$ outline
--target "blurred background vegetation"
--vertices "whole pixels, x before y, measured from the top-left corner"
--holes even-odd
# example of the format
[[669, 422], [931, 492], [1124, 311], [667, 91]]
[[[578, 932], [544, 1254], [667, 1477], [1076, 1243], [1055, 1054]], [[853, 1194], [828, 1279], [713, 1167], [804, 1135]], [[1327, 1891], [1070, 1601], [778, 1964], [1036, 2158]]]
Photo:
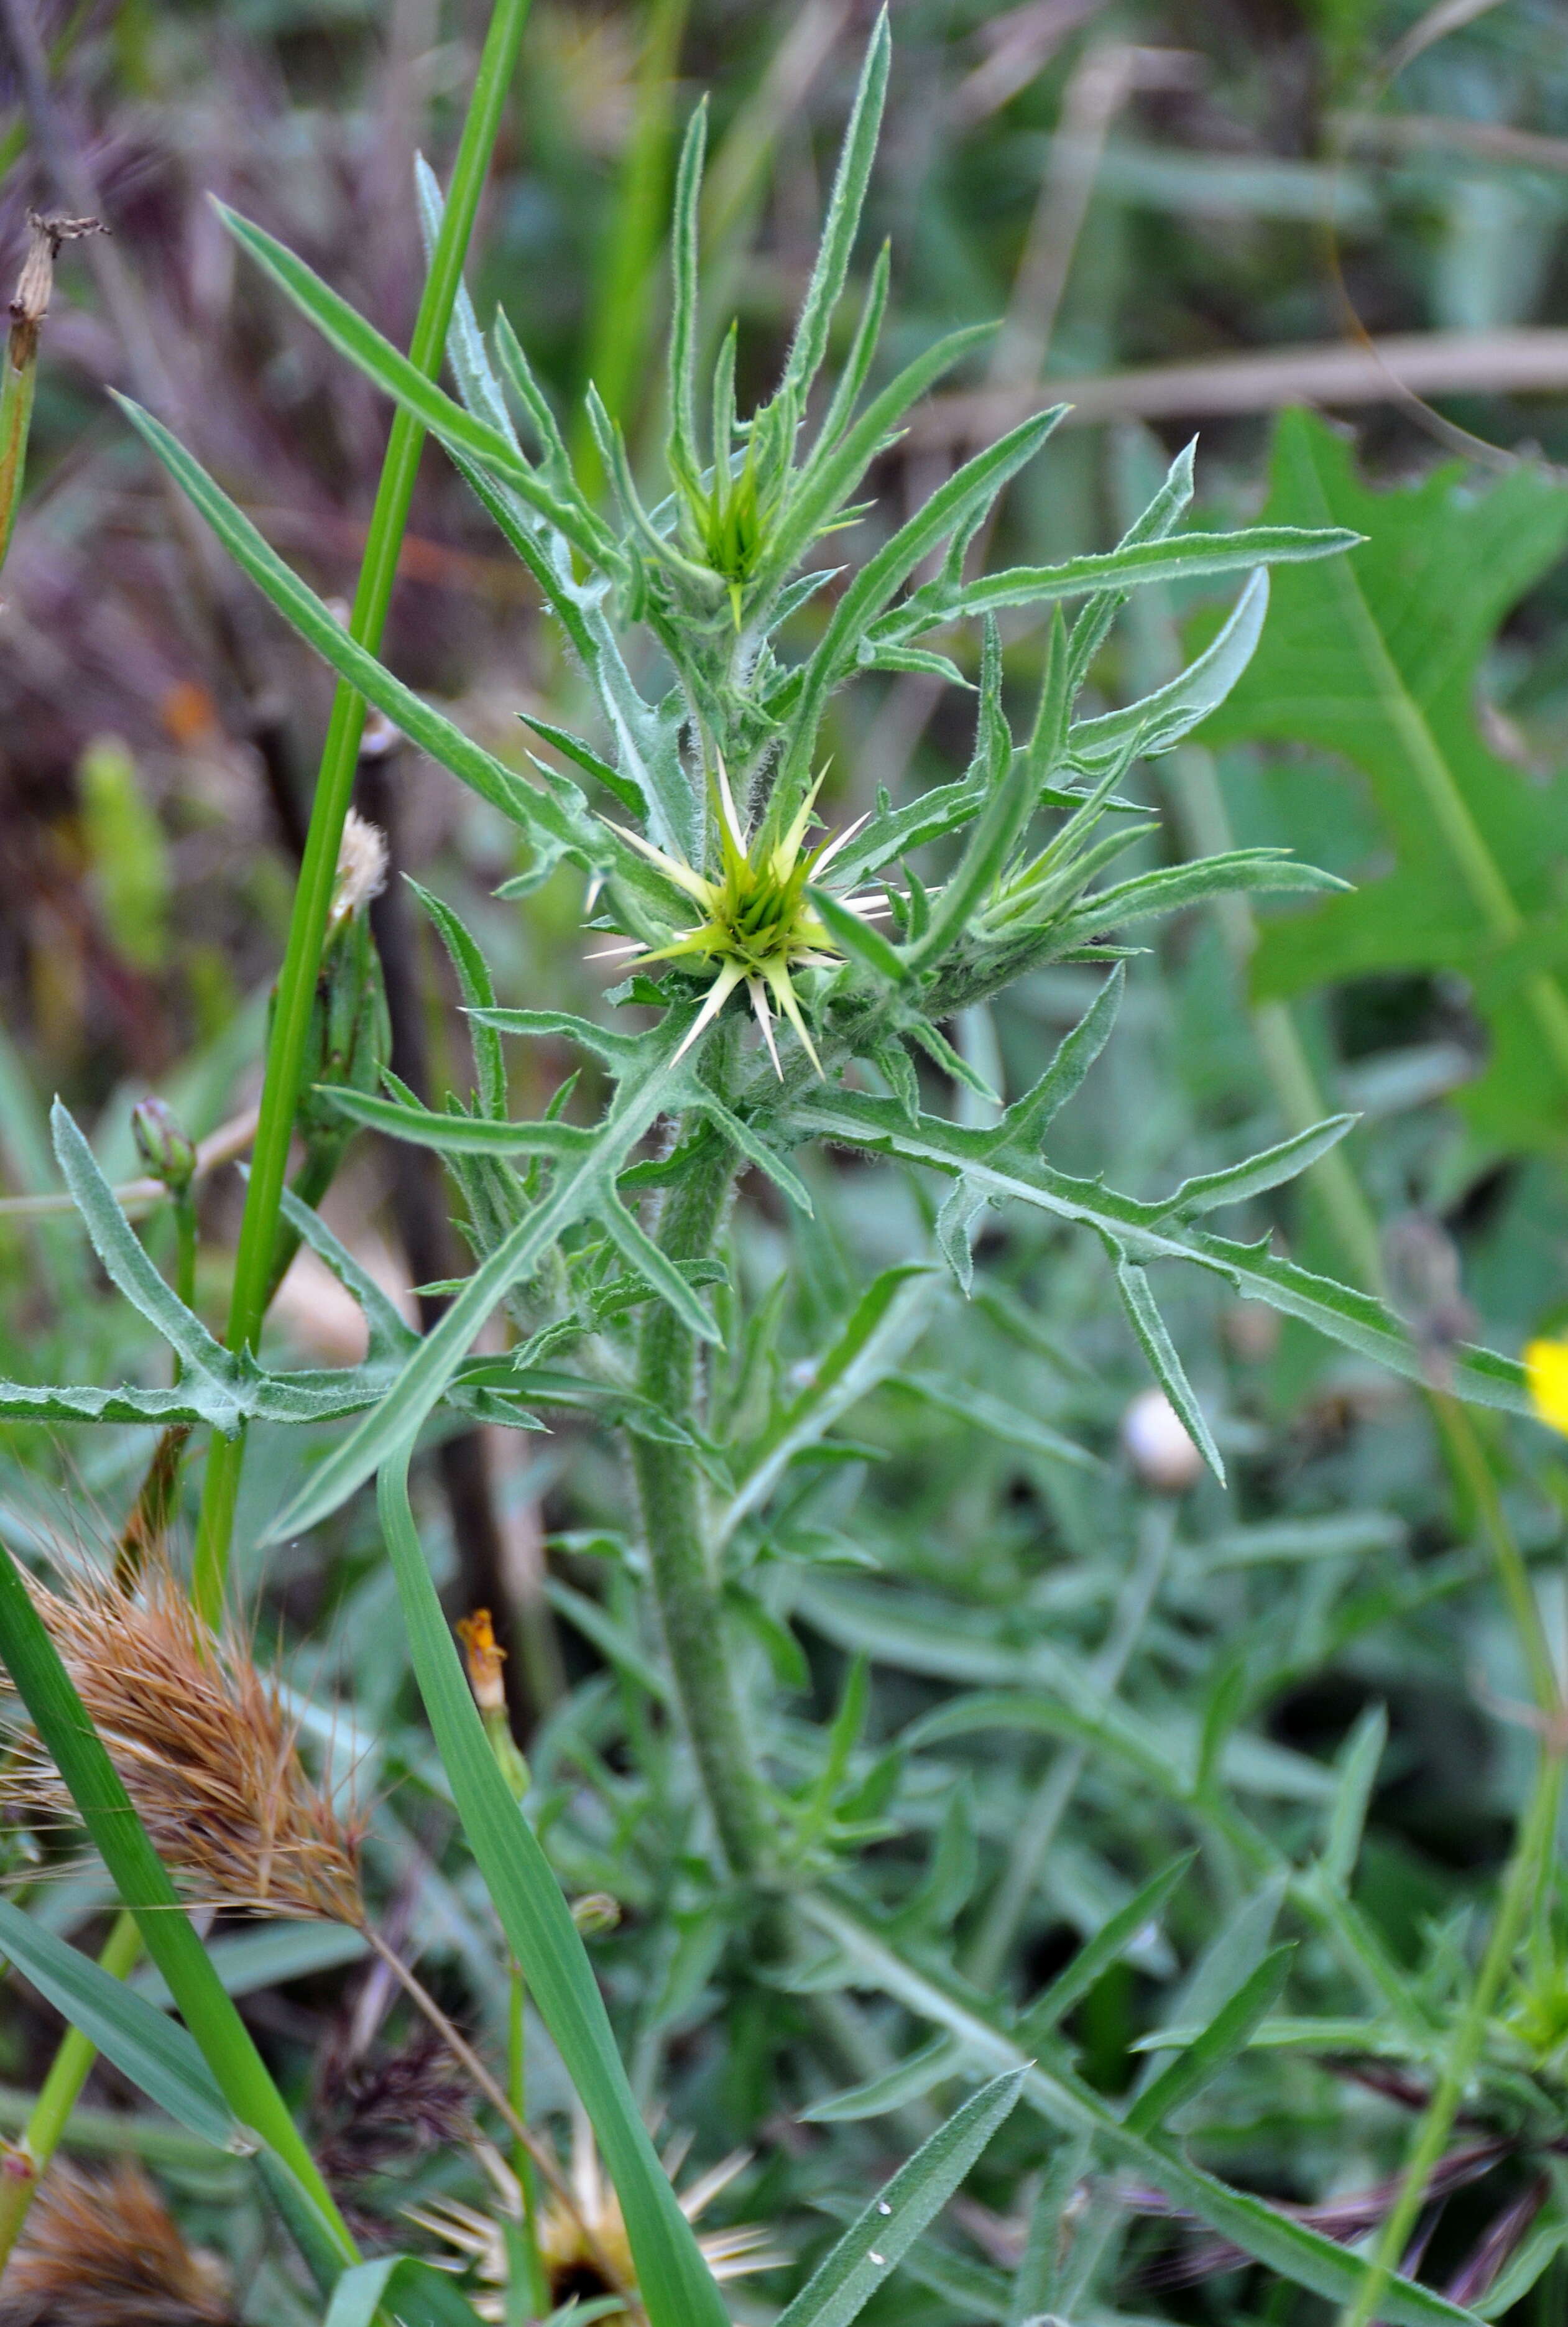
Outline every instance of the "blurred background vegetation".
[[[1568, 953], [1568, 45], [1560, 0], [1428, 13], [1384, 0], [900, 0], [888, 127], [861, 263], [891, 238], [896, 285], [890, 355], [901, 360], [958, 322], [1003, 318], [990, 357], [932, 397], [876, 483], [895, 519], [1001, 422], [1065, 397], [1076, 406], [1042, 461], [1013, 488], [998, 547], [1021, 563], [1113, 542], [1178, 446], [1199, 429], [1200, 522], [1220, 524], [1263, 507], [1302, 523], [1308, 472], [1336, 517], [1373, 537], [1363, 602], [1473, 806], [1517, 907], [1517, 928], [1475, 929], [1461, 873], [1378, 741], [1389, 706], [1364, 668], [1293, 696], [1293, 644], [1331, 620], [1326, 568], [1284, 577], [1259, 664], [1201, 747], [1143, 780], [1167, 818], [1156, 853], [1238, 838], [1284, 843], [1362, 884], [1362, 920], [1187, 917], [1137, 966], [1119, 1048], [1063, 1127], [1056, 1160], [1139, 1192], [1279, 1135], [1309, 1072], [1327, 1103], [1356, 1107], [1349, 1174], [1273, 1201], [1272, 1222], [1309, 1259], [1363, 1280], [1380, 1274], [1433, 1355], [1461, 1332], [1511, 1350], [1568, 1318], [1568, 1082], [1526, 1007]], [[130, 1106], [160, 1090], [198, 1138], [238, 1122], [254, 1096], [328, 679], [229, 571], [153, 472], [102, 390], [135, 394], [191, 446], [269, 537], [325, 593], [351, 591], [387, 414], [372, 392], [238, 261], [205, 198], [215, 192], [280, 237], [405, 343], [421, 277], [412, 157], [445, 163], [482, 28], [471, 0], [0, 0], [0, 249], [19, 263], [29, 207], [102, 218], [108, 237], [67, 249], [48, 323], [30, 469], [0, 619], [0, 1370], [24, 1379], [107, 1379], [131, 1361], [73, 1228], [17, 1202], [54, 1186], [40, 1104], [57, 1089], [89, 1126], [106, 1170], [135, 1174]], [[1523, 1717], [1492, 1718], [1528, 1695], [1489, 1581], [1472, 1480], [1453, 1484], [1426, 1405], [1410, 1392], [1200, 1286], [1173, 1315], [1237, 1481], [1196, 1488], [1132, 1685], [1256, 1717], [1238, 1780], [1286, 1823], [1319, 1800], [1309, 1774], [1369, 1705], [1386, 1704], [1395, 1743], [1378, 1787], [1364, 1882], [1391, 1945], [1442, 2001], [1454, 1986], [1455, 1925], [1491, 1875], [1526, 1760]], [[665, 210], [673, 141], [695, 91], [713, 90], [705, 296], [741, 318], [742, 407], [772, 378], [814, 248], [832, 157], [871, 14], [860, 0], [537, 0], [470, 275], [482, 316], [499, 298], [568, 414], [593, 376], [631, 435], [657, 434]], [[1135, 1466], [1115, 1461], [1116, 1433], [1144, 1377], [1085, 1256], [1041, 1228], [988, 1228], [996, 1279], [953, 1329], [975, 1397], [957, 1412], [923, 1396], [918, 1367], [879, 1393], [854, 1429], [896, 1463], [809, 1517], [898, 1567], [916, 1596], [897, 1623], [874, 1582], [802, 1585], [811, 1661], [765, 1638], [783, 1677], [832, 1709], [847, 1651], [869, 1647], [889, 1731], [953, 1686], [1024, 1672], [1034, 1627], [1086, 1657], [1169, 1526]], [[567, 1423], [525, 1465], [513, 1442], [451, 1441], [442, 1452], [452, 1607], [490, 1601], [504, 1613], [518, 1716], [529, 1728], [625, 1655], [612, 1539], [621, 1484], [590, 1431]], [[523, 709], [572, 716], [574, 678], [541, 620], [527, 582], [438, 457], [424, 468], [387, 659], [494, 748], [521, 763]], [[598, 1808], [559, 1828], [563, 1863], [582, 1885], [615, 1890], [628, 1915], [600, 1944], [606, 1977], [641, 2032], [644, 2090], [673, 2087], [726, 2138], [766, 2119], [769, 2001], [736, 2005], [722, 2064], [682, 2046], [713, 1965], [658, 1916], [658, 1854], [606, 1773]], [[491, 892], [518, 868], [509, 831], [436, 769], [385, 738], [365, 757], [360, 806], [389, 832], [398, 869], [448, 897], [482, 936], [506, 1002], [588, 1007], [580, 892], [554, 880], [519, 908]], [[1140, 1860], [1160, 1863], [1162, 1812], [1093, 1779], [1024, 1891], [968, 1936], [991, 1975], [1021, 1930], [1031, 1977], [1128, 1892]], [[394, 1722], [402, 1650], [379, 1664], [394, 1619], [365, 1527], [344, 1526], [339, 1557], [290, 1555], [273, 1568], [264, 1631], [287, 1626], [294, 1667], [352, 1698], [359, 1717]], [[1390, 2102], [1308, 2093], [1289, 2068], [1247, 2089], [1210, 2136], [1218, 2169], [1292, 2195], [1390, 2159]], [[832, 819], [949, 774], [967, 757], [969, 699], [920, 674], [871, 680], [839, 715]], [[374, 1275], [408, 1289], [456, 1273], [462, 1250], [422, 1155], [358, 1144], [325, 1210]], [[784, 1340], [806, 1352], [923, 1227], [882, 1180], [825, 1173], [819, 1225], [805, 1235]], [[399, 1068], [415, 1085], [462, 1084], [455, 987], [395, 880], [377, 904]], [[498, 2009], [434, 1872], [429, 1805], [385, 1816], [387, 1864], [459, 2000]], [[1550, 1615], [1568, 1474], [1540, 1438], [1489, 1430], [1485, 1444]], [[1097, 2083], [1120, 2090], [1174, 1966], [1154, 1947], [1106, 1975], [1074, 2032]], [[979, 1064], [1033, 1074], [1093, 986], [1074, 970], [1029, 983], [966, 1033]], [[133, 1433], [76, 1445], [13, 1432], [1, 1484], [17, 1527], [23, 1468], [71, 1481], [114, 1514], [145, 1450]], [[1095, 674], [1107, 705], [1143, 691], [1206, 621], [1202, 594], [1134, 609]], [[360, 1326], [323, 1269], [297, 1263], [272, 1328], [319, 1363], [355, 1355]], [[346, 2007], [341, 1973], [258, 1986], [251, 2007], [284, 2052], [319, 2051]], [[979, 1847], [997, 1864], [1033, 1795], [1029, 1746], [985, 1758]], [[200, 1285], [219, 1316], [238, 1187], [224, 1170], [204, 1183]], [[1018, 1435], [1017, 1415], [1083, 1436], [1114, 1458], [1091, 1481]], [[779, 1266], [782, 1244], [760, 1196], [746, 1215], [742, 1276], [754, 1290]], [[0, 2070], [21, 2086], [47, 2054], [44, 2016], [19, 2010]], [[782, 2136], [751, 2211], [788, 2206], [811, 2173]], [[995, 2259], [1014, 2236], [975, 2207], [975, 2253]], [[275, 1508], [277, 1468], [253, 1453], [247, 1494]], [[1039, 635], [1009, 640], [1009, 674], [1038, 668]]]

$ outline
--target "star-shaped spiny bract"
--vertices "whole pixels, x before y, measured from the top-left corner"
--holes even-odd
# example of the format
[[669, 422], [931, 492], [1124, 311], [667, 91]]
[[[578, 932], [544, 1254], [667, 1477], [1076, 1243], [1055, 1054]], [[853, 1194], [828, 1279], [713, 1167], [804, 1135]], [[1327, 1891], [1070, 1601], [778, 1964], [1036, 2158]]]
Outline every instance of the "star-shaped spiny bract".
[[[815, 910], [806, 892], [866, 821], [864, 818], [808, 850], [804, 844], [822, 778], [818, 778], [782, 836], [770, 841], [765, 826], [747, 840], [722, 761], [713, 787], [722, 863], [717, 878], [710, 878], [626, 827], [613, 827], [701, 909], [702, 921], [661, 948], [634, 950], [637, 967], [666, 960], [708, 966], [714, 975], [712, 988], [677, 1055], [681, 1055], [722, 1010], [735, 988], [744, 986], [777, 1074], [782, 1074], [772, 1028], [775, 1009], [791, 1023], [819, 1076], [822, 1067], [800, 1009], [791, 974], [798, 969], [837, 967], [844, 955]], [[882, 899], [868, 895], [845, 895], [838, 902], [862, 915], [887, 909]]]

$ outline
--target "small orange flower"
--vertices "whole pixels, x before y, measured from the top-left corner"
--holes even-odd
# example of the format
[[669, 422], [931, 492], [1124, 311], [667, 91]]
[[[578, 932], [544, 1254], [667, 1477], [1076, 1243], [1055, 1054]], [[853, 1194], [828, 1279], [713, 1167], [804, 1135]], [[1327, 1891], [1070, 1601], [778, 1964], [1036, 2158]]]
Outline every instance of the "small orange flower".
[[487, 1712], [504, 1710], [505, 1698], [502, 1666], [507, 1652], [495, 1639], [490, 1611], [483, 1607], [458, 1621], [455, 1628], [465, 1651], [471, 1686], [481, 1710]]

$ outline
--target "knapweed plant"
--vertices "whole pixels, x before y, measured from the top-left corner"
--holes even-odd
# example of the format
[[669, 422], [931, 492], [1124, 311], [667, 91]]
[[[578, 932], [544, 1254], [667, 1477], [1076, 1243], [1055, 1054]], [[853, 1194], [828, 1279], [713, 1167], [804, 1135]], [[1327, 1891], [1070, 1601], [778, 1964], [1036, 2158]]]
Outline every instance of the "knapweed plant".
[[[1122, 1194], [1050, 1160], [1053, 1126], [1111, 1037], [1126, 961], [1156, 918], [1226, 893], [1331, 886], [1328, 876], [1267, 846], [1160, 862], [1157, 827], [1125, 797], [1141, 762], [1170, 750], [1225, 699], [1252, 657], [1268, 607], [1267, 568], [1355, 554], [1339, 529], [1182, 530], [1194, 484], [1184, 452], [1120, 543], [1056, 565], [975, 569], [1011, 481], [1045, 453], [1062, 410], [1043, 410], [961, 462], [902, 523], [884, 523], [867, 482], [931, 385], [973, 355], [971, 331], [923, 350], [891, 378], [879, 356], [889, 288], [885, 249], [865, 274], [857, 315], [840, 331], [888, 76], [885, 23], [874, 32], [784, 368], [771, 394], [746, 413], [737, 397], [737, 338], [723, 336], [710, 379], [697, 227], [705, 113], [693, 117], [674, 197], [666, 423], [660, 461], [638, 459], [591, 390], [587, 416], [612, 501], [583, 490], [565, 434], [505, 314], [483, 330], [459, 283], [463, 246], [521, 12], [503, 6], [446, 204], [419, 182], [433, 285], [406, 358], [257, 228], [225, 221], [243, 250], [396, 407], [392, 447], [354, 617], [346, 625], [154, 417], [126, 407], [195, 510], [341, 682], [273, 1022], [227, 1343], [166, 1284], [63, 1109], [56, 1152], [111, 1281], [173, 1353], [173, 1378], [117, 1385], [6, 1386], [10, 1417], [153, 1425], [166, 1438], [160, 1507], [190, 1433], [209, 1433], [191, 1608], [171, 1605], [155, 1561], [65, 1600], [0, 1567], [0, 1647], [34, 1728], [12, 1778], [22, 1801], [74, 1802], [133, 1919], [97, 1968], [13, 1908], [0, 1941], [74, 2024], [76, 2049], [23, 2163], [40, 2168], [98, 2045], [190, 2129], [252, 2155], [330, 2304], [328, 2318], [472, 2319], [452, 2271], [406, 2254], [363, 2260], [180, 1902], [238, 1852], [218, 1905], [369, 1920], [331, 1790], [313, 1790], [277, 1699], [237, 1681], [220, 1640], [236, 1483], [253, 1427], [310, 1430], [314, 1460], [267, 1538], [298, 1545], [377, 1480], [385, 1551], [449, 1796], [505, 1941], [518, 2037], [505, 2089], [437, 2012], [488, 2130], [490, 2210], [425, 2201], [485, 2316], [718, 2327], [730, 2316], [710, 2264], [754, 2267], [759, 2242], [739, 2229], [704, 2250], [653, 2144], [563, 1884], [638, 1892], [679, 1908], [663, 1973], [668, 2015], [717, 1983], [740, 2059], [794, 1995], [818, 2007], [826, 2055], [857, 2091], [817, 2108], [825, 2122], [898, 2111], [914, 2158], [866, 2202], [783, 2313], [788, 2327], [843, 2327], [905, 2261], [919, 2285], [1020, 2323], [1069, 2307], [1062, 2226], [1096, 2155], [1284, 2278], [1408, 2326], [1457, 2317], [1451, 2305], [1401, 2276], [1379, 2276], [1312, 2221], [1272, 2210], [1192, 2163], [1163, 2128], [1247, 2044], [1284, 1977], [1284, 1950], [1215, 1972], [1159, 2055], [1160, 2066], [1114, 2105], [1080, 2072], [1059, 2023], [1125, 1952], [1153, 1934], [1186, 1861], [1177, 1856], [1112, 1911], [1044, 1991], [1026, 2000], [1000, 1986], [1010, 1911], [966, 1970], [937, 1945], [975, 1878], [961, 1794], [917, 1898], [887, 1893], [878, 1846], [929, 1823], [952, 1763], [921, 1747], [1013, 1715], [958, 1711], [875, 1752], [863, 1738], [865, 1668], [852, 1664], [837, 1715], [816, 1726], [799, 1710], [807, 1675], [789, 1623], [817, 1567], [875, 1556], [812, 1505], [843, 1416], [889, 1378], [943, 1303], [956, 1314], [974, 1288], [976, 1232], [994, 1216], [1039, 1215], [1091, 1247], [1124, 1304], [1131, 1332], [1194, 1446], [1223, 1474], [1150, 1271], [1180, 1262], [1420, 1382], [1426, 1360], [1402, 1324], [1371, 1298], [1203, 1223], [1244, 1210], [1340, 1137], [1339, 1117], [1155, 1196]], [[407, 1491], [425, 1425], [456, 1419], [536, 1430], [584, 1414], [624, 1450], [626, 1507], [599, 1542], [615, 1562], [605, 1605], [583, 1617], [616, 1679], [564, 1746], [597, 1772], [604, 1827], [562, 1815], [543, 1838], [482, 1619], [468, 1628], [473, 1690], [434, 1590]], [[432, 1106], [381, 1070], [380, 1002], [359, 906], [337, 875], [366, 704], [515, 827], [527, 867], [507, 885], [520, 911], [547, 878], [579, 882], [591, 951], [619, 978], [595, 1017], [499, 1003], [479, 944], [448, 904], [424, 901], [450, 954], [471, 1036], [475, 1087]], [[531, 576], [588, 706], [578, 724], [527, 715], [546, 755], [494, 755], [377, 659], [414, 460], [434, 435]], [[1352, 1761], [1329, 1846], [1311, 1876], [1293, 1873], [1263, 1831], [1217, 1806], [1215, 1772], [1243, 1697], [1213, 1706], [1189, 1766], [1106, 1706], [1117, 1674], [1037, 1649], [1018, 1723], [1130, 1758], [1153, 1799], [1199, 1806], [1246, 1870], [1364, 1970], [1375, 1952], [1345, 1892], [1365, 1808], [1367, 1753]], [[474, 1257], [429, 1331], [416, 1334], [313, 1210], [343, 1142], [362, 1127], [444, 1159], [457, 1224]], [[110, 1688], [92, 1665], [92, 1633], [211, 1659], [211, 1701], [254, 1753], [276, 1749], [276, 1832], [170, 1838], [201, 1799], [138, 1767], [134, 1661]], [[788, 1270], [772, 1294], [734, 1266], [732, 1209], [748, 1176], [776, 1236], [810, 1257], [815, 1204], [838, 1165], [909, 1225], [908, 1248], [845, 1304], [815, 1357], [782, 1364], [776, 1345]], [[835, 698], [905, 672], [969, 692], [975, 747], [952, 780], [864, 801]], [[1046, 2154], [1038, 2208], [1008, 2279], [920, 2262], [920, 2235], [1022, 2098]], [[1107, 710], [1084, 696], [1129, 593], [1181, 582], [1236, 584], [1212, 640], [1178, 677]], [[369, 1331], [363, 1363], [313, 1372], [265, 1364], [258, 1330], [282, 1261], [303, 1238], [359, 1302]], [[1038, 1079], [998, 1089], [966, 1029], [1042, 971], [1096, 980], [1087, 1010]], [[520, 2038], [525, 1988], [581, 2100], [594, 2195], [561, 2173], [526, 2109]], [[541, 1113], [514, 1114], [509, 1042], [566, 1045], [577, 1061]], [[1458, 1395], [1521, 1408], [1517, 1368], [1457, 1349], [1448, 1372]], [[113, 1977], [134, 1961], [139, 1930], [183, 2017], [182, 2027]], [[938, 1369], [902, 1386], [994, 1428], [1001, 1411]], [[1033, 1453], [1071, 1465], [1093, 1456], [1040, 1423], [1012, 1416]], [[284, 1187], [291, 1132], [303, 1127], [306, 1167]], [[1012, 710], [1015, 672], [1037, 679], [1027, 717]]]

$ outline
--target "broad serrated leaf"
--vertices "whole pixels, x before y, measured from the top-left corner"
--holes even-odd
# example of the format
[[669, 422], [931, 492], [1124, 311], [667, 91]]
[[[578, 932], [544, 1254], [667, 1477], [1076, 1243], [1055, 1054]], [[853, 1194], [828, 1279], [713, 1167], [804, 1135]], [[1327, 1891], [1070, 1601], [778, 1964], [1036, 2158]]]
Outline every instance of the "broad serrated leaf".
[[1455, 1098], [1478, 1136], [1501, 1144], [1559, 1151], [1568, 1072], [1568, 1008], [1561, 977], [1561, 917], [1555, 872], [1568, 849], [1568, 778], [1546, 783], [1500, 758], [1477, 724], [1482, 667], [1500, 620], [1558, 559], [1568, 534], [1568, 491], [1551, 472], [1522, 463], [1484, 491], [1461, 490], [1461, 471], [1450, 465], [1400, 491], [1371, 490], [1358, 478], [1353, 446], [1315, 415], [1290, 413], [1276, 429], [1267, 518], [1275, 521], [1349, 524], [1366, 537], [1352, 557], [1278, 575], [1274, 617], [1247, 672], [1204, 733], [1215, 742], [1303, 744], [1346, 760], [1366, 778], [1395, 868], [1376, 867], [1357, 891], [1266, 927], [1253, 966], [1257, 993], [1277, 998], [1368, 974], [1430, 970], [1467, 975], [1491, 1041], [1486, 1068]]

